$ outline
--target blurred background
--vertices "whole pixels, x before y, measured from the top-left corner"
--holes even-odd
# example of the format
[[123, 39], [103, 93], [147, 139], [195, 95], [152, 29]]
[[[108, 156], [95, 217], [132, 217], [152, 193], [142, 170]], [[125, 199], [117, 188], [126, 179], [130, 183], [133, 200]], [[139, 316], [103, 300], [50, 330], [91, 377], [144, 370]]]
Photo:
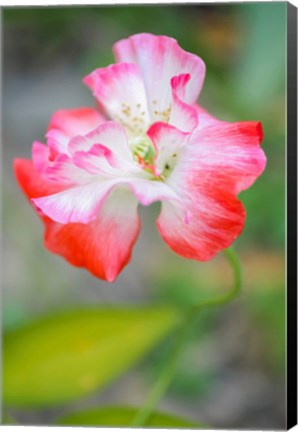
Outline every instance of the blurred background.
[[[108, 284], [93, 277], [84, 270], [71, 267], [62, 259], [46, 251], [42, 244], [43, 227], [17, 186], [12, 170], [12, 162], [15, 157], [30, 157], [32, 140], [43, 140], [51, 114], [58, 109], [94, 105], [94, 100], [80, 80], [93, 69], [113, 63], [111, 47], [118, 40], [140, 31], [173, 36], [184, 49], [202, 57], [208, 68], [200, 103], [215, 116], [228, 121], [261, 120], [264, 130], [263, 147], [268, 159], [266, 171], [250, 190], [243, 192], [241, 196], [247, 210], [247, 222], [243, 233], [235, 244], [243, 265], [244, 283], [242, 297], [228, 307], [202, 313], [194, 326], [176, 375], [166, 396], [159, 405], [161, 409], [219, 428], [279, 429], [285, 426], [285, 205], [285, 93], [286, 3], [259, 3], [218, 5], [168, 5], [152, 6], [5, 8], [3, 12], [3, 165], [4, 290], [2, 309], [3, 329], [7, 331], [20, 327], [27, 321], [50, 312], [81, 305], [163, 303], [181, 306], [194, 303], [204, 295], [214, 295], [228, 288], [232, 281], [229, 267], [221, 255], [207, 263], [188, 261], [172, 253], [158, 236], [155, 223], [159, 210], [159, 204], [140, 209], [143, 229], [134, 251], [132, 261], [114, 284]], [[141, 405], [157, 375], [158, 365], [167, 347], [167, 342], [131, 371], [103, 390], [70, 406], [50, 410], [8, 409], [8, 413], [18, 424], [53, 424], [66, 409], [78, 409], [109, 404]]]

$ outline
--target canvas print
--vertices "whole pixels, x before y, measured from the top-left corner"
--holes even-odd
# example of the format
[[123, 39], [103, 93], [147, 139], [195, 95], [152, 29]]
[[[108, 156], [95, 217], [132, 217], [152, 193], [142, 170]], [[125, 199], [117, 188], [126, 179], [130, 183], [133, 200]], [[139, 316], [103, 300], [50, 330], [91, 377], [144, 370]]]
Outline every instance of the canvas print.
[[285, 427], [285, 178], [286, 2], [252, 3], [169, 5], [126, 5], [83, 7], [6, 8], [3, 12], [4, 238], [3, 348], [3, 424], [204, 429], [280, 429]]

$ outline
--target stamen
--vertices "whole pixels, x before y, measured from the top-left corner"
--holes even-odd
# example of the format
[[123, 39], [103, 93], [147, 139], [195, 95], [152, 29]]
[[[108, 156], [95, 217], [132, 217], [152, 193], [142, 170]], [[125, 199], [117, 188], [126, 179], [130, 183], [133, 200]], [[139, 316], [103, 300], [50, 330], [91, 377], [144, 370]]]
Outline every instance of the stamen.
[[144, 161], [145, 164], [153, 165], [154, 158], [155, 154], [155, 150], [153, 144], [147, 135], [140, 135], [130, 140], [130, 146], [132, 151], [138, 162], [139, 162], [140, 158]]

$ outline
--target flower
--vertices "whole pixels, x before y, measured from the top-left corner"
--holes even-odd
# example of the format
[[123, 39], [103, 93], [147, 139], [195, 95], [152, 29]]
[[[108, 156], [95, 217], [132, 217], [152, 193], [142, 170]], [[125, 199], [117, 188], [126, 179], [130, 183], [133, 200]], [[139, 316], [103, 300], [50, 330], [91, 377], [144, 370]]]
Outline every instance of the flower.
[[261, 147], [262, 129], [260, 122], [229, 123], [217, 120], [196, 104], [205, 77], [205, 64], [200, 58], [181, 49], [173, 38], [148, 34], [138, 34], [116, 43], [114, 49], [117, 63], [94, 71], [82, 80], [91, 88], [100, 109], [86, 108], [58, 111], [53, 115], [46, 134], [47, 146], [37, 141], [32, 144], [32, 160], [15, 159], [15, 171], [18, 182], [44, 221], [45, 227], [45, 245], [50, 251], [61, 255], [74, 265], [87, 268], [93, 275], [112, 282], [128, 262], [140, 230], [138, 204], [148, 205], [156, 201], [163, 202], [157, 224], [161, 236], [171, 249], [184, 257], [202, 261], [208, 260], [223, 249], [231, 245], [243, 229], [246, 211], [236, 195], [249, 187], [264, 170], [266, 159]]

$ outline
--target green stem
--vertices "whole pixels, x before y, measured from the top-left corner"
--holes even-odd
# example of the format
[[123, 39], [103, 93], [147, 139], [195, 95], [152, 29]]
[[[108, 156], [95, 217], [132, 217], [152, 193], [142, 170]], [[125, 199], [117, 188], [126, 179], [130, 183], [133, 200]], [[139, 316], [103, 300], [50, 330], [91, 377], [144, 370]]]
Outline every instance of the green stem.
[[207, 300], [192, 307], [193, 313], [198, 311], [209, 307], [220, 306], [228, 303], [238, 296], [240, 292], [242, 284], [242, 277], [241, 264], [237, 254], [233, 248], [228, 249], [224, 250], [224, 254], [225, 254], [233, 270], [234, 276], [234, 283], [230, 291], [216, 298]]
[[187, 334], [194, 320], [199, 312], [204, 309], [223, 305], [233, 300], [240, 292], [242, 283], [241, 266], [239, 259], [235, 251], [231, 248], [224, 250], [224, 252], [233, 270], [234, 276], [234, 283], [231, 290], [224, 294], [216, 298], [207, 300], [191, 307], [187, 312], [178, 333], [175, 345], [170, 353], [169, 359], [165, 362], [164, 369], [153, 387], [144, 405], [137, 413], [131, 422], [131, 426], [145, 426], [158, 403], [165, 393], [171, 382], [175, 373], [177, 363], [182, 351], [183, 346], [187, 339]]

